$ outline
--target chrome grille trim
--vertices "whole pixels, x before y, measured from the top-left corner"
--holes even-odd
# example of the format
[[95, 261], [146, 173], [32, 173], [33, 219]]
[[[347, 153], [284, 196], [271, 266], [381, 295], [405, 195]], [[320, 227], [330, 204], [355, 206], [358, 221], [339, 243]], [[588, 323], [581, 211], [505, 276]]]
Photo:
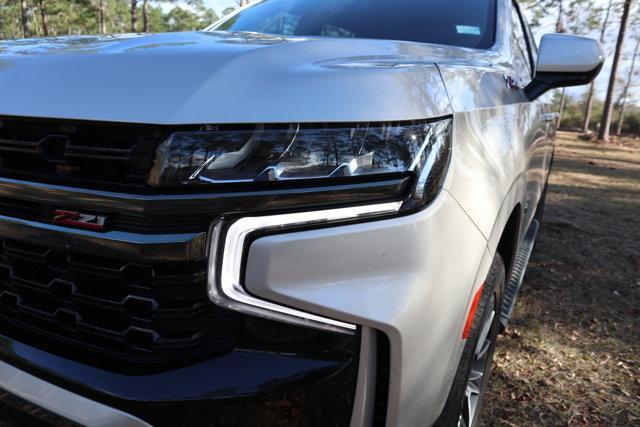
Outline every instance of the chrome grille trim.
[[87, 252], [97, 256], [148, 262], [163, 261], [191, 261], [204, 259], [206, 254], [206, 244], [207, 236], [205, 232], [184, 234], [156, 234], [148, 235], [116, 231], [104, 232], [96, 232], [19, 219], [0, 215], [0, 236], [61, 249], [72, 249], [77, 252]]
[[350, 203], [350, 199], [341, 199], [339, 195], [363, 188], [372, 189], [379, 191], [371, 196], [373, 200], [379, 200], [383, 193], [401, 193], [411, 179], [407, 177], [354, 184], [346, 184], [327, 186], [310, 186], [306, 188], [266, 190], [250, 190], [179, 194], [133, 194], [80, 188], [0, 177], [0, 197], [16, 198], [28, 201], [74, 207], [80, 206], [88, 209], [132, 215], [161, 215], [184, 214], [186, 210], [191, 214], [231, 213], [238, 211], [246, 211], [248, 203], [253, 205], [261, 203], [268, 207], [283, 209], [297, 207], [300, 202], [295, 200], [283, 201], [277, 204], [276, 197], [286, 197], [296, 195], [300, 197], [315, 197], [322, 198], [322, 203], [326, 206], [329, 195], [336, 199], [336, 203]]

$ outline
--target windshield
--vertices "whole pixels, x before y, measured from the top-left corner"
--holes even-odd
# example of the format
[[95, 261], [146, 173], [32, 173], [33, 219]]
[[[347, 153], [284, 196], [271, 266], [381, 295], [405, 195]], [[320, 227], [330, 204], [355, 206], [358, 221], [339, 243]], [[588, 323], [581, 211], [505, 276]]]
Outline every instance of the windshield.
[[436, 0], [264, 0], [212, 26], [208, 30], [227, 31], [246, 31], [288, 36], [319, 36], [349, 38], [364, 38], [398, 40], [432, 43], [484, 49], [493, 46], [495, 30], [495, 8], [496, 0]]

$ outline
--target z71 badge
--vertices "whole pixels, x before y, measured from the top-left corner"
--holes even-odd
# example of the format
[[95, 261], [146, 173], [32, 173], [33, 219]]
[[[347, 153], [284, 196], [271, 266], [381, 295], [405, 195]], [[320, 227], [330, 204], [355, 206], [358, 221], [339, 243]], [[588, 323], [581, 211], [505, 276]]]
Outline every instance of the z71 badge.
[[53, 223], [60, 225], [64, 225], [87, 229], [96, 231], [100, 231], [104, 230], [105, 224], [107, 217], [103, 216], [81, 213], [81, 212], [58, 209], [54, 211]]

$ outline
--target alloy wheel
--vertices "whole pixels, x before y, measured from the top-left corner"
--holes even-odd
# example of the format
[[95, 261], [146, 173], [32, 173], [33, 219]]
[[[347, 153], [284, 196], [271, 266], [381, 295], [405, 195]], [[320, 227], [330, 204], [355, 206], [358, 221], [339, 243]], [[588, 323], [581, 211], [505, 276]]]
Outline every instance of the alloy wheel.
[[472, 427], [475, 423], [477, 413], [480, 407], [482, 394], [488, 380], [488, 373], [490, 366], [492, 357], [492, 353], [491, 349], [494, 342], [496, 315], [497, 308], [495, 295], [492, 294], [488, 304], [488, 310], [486, 310], [482, 322], [482, 326], [472, 360], [462, 404], [462, 412], [458, 421], [458, 427]]

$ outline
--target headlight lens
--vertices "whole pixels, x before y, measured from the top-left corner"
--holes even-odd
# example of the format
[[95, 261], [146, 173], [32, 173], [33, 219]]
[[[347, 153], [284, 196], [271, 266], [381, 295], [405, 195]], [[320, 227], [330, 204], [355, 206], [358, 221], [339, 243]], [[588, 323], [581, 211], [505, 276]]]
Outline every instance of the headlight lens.
[[439, 188], [440, 182], [438, 173], [444, 171], [449, 158], [451, 118], [434, 122], [415, 122], [408, 124], [362, 124], [351, 126], [325, 127], [314, 127], [298, 125], [277, 129], [259, 126], [252, 130], [217, 130], [183, 131], [173, 133], [158, 149], [155, 163], [149, 177], [150, 184], [156, 186], [205, 185], [231, 183], [245, 183], [265, 181], [286, 181], [308, 179], [331, 179], [341, 177], [357, 177], [395, 173], [413, 173], [416, 177], [416, 188], [411, 197], [416, 200], [430, 193], [434, 184]]

